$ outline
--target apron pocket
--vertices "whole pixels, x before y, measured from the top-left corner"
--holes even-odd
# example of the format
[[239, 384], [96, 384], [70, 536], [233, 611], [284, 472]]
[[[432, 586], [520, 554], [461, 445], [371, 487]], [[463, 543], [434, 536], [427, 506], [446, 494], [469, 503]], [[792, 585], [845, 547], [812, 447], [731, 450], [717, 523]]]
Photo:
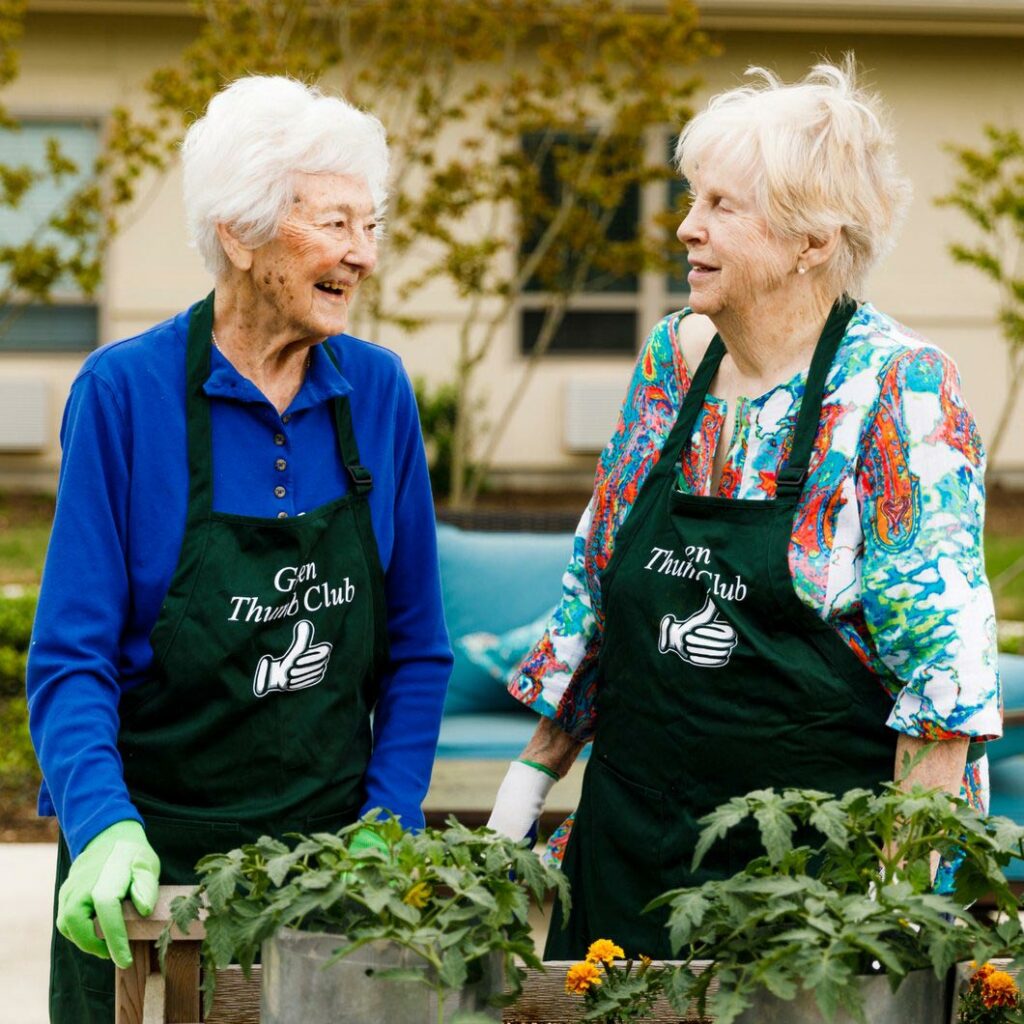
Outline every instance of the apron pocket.
[[577, 936], [583, 949], [596, 938], [609, 938], [626, 948], [628, 955], [657, 950], [664, 944], [667, 909], [642, 914], [644, 906], [667, 889], [664, 860], [664, 847], [667, 818], [667, 798], [663, 792], [630, 778], [609, 763], [603, 754], [589, 763], [577, 822], [573, 827], [570, 847], [580, 839], [574, 870], [569, 871], [573, 903], [580, 901], [585, 930], [591, 934]]
[[662, 791], [633, 780], [611, 765], [603, 755], [593, 762], [590, 799], [587, 803], [587, 815], [590, 821], [591, 870], [602, 874], [601, 887], [609, 899], [626, 878], [635, 879], [637, 884], [660, 885], [664, 860], [666, 813], [666, 796]]
[[345, 827], [355, 822], [359, 816], [359, 805], [353, 805], [347, 809], [327, 814], [318, 815], [307, 818], [302, 831], [308, 834], [321, 832], [336, 833]]
[[208, 854], [225, 853], [249, 841], [238, 822], [230, 822], [168, 817], [143, 812], [148, 839], [161, 859], [161, 883], [178, 885], [195, 884], [197, 877], [194, 869], [197, 862]]

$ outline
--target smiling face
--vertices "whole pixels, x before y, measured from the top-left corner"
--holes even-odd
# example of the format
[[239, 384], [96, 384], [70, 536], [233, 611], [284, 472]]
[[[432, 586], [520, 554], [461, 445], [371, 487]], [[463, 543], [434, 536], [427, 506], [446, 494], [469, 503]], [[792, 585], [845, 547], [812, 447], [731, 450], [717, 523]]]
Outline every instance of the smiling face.
[[350, 304], [360, 283], [374, 270], [377, 256], [375, 204], [363, 178], [343, 174], [295, 174], [292, 205], [282, 219], [275, 239], [251, 251], [250, 279], [261, 310], [264, 329], [269, 332], [320, 338], [342, 333], [347, 327]]
[[691, 270], [688, 276], [691, 291], [688, 302], [694, 311], [712, 317], [721, 313], [742, 315], [754, 310], [775, 291], [791, 284], [802, 244], [800, 239], [783, 237], [774, 232], [757, 208], [749, 176], [727, 158], [720, 159], [713, 152], [692, 174], [690, 180], [692, 207], [677, 231], [677, 237], [686, 246]]

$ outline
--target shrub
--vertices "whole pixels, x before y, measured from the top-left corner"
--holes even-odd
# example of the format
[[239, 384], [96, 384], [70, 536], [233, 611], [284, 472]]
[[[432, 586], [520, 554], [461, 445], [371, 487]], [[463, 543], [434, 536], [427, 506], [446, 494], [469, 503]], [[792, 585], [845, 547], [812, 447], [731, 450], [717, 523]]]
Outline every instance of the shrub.
[[0, 700], [10, 697], [23, 696], [25, 684], [25, 667], [37, 597], [36, 593], [29, 592], [13, 597], [0, 597]]
[[29, 736], [25, 692], [25, 670], [37, 595], [30, 592], [12, 597], [0, 596], [0, 734], [3, 738], [0, 748], [0, 793], [4, 798], [24, 796], [39, 785], [40, 776], [33, 747]]

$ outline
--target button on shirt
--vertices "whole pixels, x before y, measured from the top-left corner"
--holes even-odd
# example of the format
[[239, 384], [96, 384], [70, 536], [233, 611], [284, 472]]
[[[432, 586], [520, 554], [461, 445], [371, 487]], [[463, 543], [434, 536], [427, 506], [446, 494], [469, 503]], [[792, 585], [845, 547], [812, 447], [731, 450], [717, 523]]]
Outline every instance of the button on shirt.
[[[118, 693], [145, 681], [152, 658], [149, 637], [177, 563], [186, 519], [188, 476], [184, 410], [187, 311], [137, 337], [108, 345], [88, 357], [72, 388], [62, 426], [63, 457], [58, 501], [34, 630], [27, 678], [31, 729], [44, 773], [39, 813], [57, 815], [74, 856], [103, 828], [125, 818], [139, 818], [124, 787], [116, 746]], [[332, 399], [348, 394], [361, 458], [373, 475], [371, 518], [385, 575], [391, 664], [381, 683], [364, 810], [385, 806], [413, 827], [422, 824], [421, 803], [428, 784], [451, 657], [441, 604], [432, 501], [412, 387], [396, 355], [374, 345], [345, 336], [328, 340], [341, 365], [340, 372], [320, 346], [313, 349], [305, 382], [284, 416], [214, 348], [204, 391], [211, 402], [215, 510], [270, 519], [303, 514], [348, 492], [348, 478], [337, 452]]]

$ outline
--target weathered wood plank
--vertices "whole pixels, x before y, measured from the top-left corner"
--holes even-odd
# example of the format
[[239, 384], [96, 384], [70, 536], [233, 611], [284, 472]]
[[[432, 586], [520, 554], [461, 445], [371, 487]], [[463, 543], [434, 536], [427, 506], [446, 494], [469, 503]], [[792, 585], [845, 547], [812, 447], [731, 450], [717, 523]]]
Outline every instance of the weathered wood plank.
[[[170, 904], [177, 896], [190, 894], [193, 887], [160, 885], [158, 899], [151, 916], [141, 917], [130, 900], [125, 900], [122, 905], [125, 922], [129, 938], [141, 940], [154, 940], [158, 938], [166, 924], [171, 921]], [[191, 924], [186, 935], [176, 927], [172, 931], [173, 940], [202, 940], [205, 936], [205, 929], [201, 920]]]
[[142, 1024], [143, 1019], [146, 983], [150, 970], [150, 945], [148, 941], [132, 940], [129, 945], [133, 960], [129, 968], [115, 970], [115, 1024]]
[[214, 1002], [209, 1014], [205, 1019], [207, 1024], [259, 1024], [261, 969], [259, 965], [254, 965], [250, 979], [246, 979], [240, 967], [233, 966], [217, 972], [217, 982]]
[[196, 941], [173, 942], [167, 952], [165, 967], [165, 988], [164, 1021], [168, 1024], [186, 1024], [201, 1020], [200, 979], [200, 943]]
[[[503, 1024], [578, 1024], [588, 1007], [583, 997], [567, 994], [564, 989], [565, 974], [575, 961], [556, 962], [546, 962], [544, 971], [527, 969], [522, 993], [517, 1001], [503, 1011]], [[644, 1019], [656, 1024], [701, 1024], [703, 1019], [693, 1010], [683, 1017], [673, 1010], [665, 1000], [661, 999], [656, 1003], [651, 1016]], [[704, 970], [705, 964], [697, 964], [695, 970]]]

